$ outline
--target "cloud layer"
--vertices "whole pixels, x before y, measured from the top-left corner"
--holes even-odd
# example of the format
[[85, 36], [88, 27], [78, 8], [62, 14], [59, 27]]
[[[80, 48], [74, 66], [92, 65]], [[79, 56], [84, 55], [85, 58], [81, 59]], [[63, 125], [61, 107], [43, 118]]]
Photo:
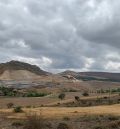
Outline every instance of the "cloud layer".
[[11, 60], [18, 60], [36, 64], [46, 70], [55, 72], [62, 71], [66, 69], [70, 69], [82, 71], [99, 71], [120, 72], [120, 12], [119, 14], [120, 3], [119, 1], [107, 0], [13, 0], [1, 0], [0, 3], [0, 62], [3, 62]]

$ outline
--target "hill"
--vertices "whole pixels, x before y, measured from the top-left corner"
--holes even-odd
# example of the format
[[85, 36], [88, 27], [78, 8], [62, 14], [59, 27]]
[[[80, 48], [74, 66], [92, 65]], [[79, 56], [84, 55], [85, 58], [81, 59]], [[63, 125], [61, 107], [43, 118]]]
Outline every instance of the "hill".
[[13, 80], [20, 79], [28, 79], [35, 78], [41, 76], [47, 76], [49, 73], [42, 70], [37, 66], [36, 65], [32, 65], [27, 63], [16, 61], [12, 61], [5, 63], [1, 63], [0, 66], [0, 79], [4, 79], [8, 80], [13, 79]]
[[119, 82], [120, 82], [120, 73], [115, 73], [101, 72], [79, 72], [69, 71], [65, 71], [61, 73], [58, 73], [63, 76], [65, 76], [70, 75], [79, 80], [88, 81], [93, 80], [104, 81]]

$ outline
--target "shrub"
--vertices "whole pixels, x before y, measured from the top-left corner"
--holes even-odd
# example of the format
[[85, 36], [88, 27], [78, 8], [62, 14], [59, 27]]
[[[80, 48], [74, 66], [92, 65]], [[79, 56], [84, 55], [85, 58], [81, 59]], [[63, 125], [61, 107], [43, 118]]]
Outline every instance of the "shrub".
[[78, 101], [81, 99], [77, 96], [75, 96], [75, 100]]
[[104, 99], [108, 99], [107, 95], [106, 97], [105, 95]]
[[78, 113], [78, 111], [74, 111], [74, 113]]
[[3, 94], [3, 96], [16, 96], [16, 95], [18, 91], [16, 91], [16, 93], [14, 88], [10, 88], [2, 86], [0, 86], [0, 90]]
[[69, 129], [68, 125], [65, 123], [59, 123], [58, 127], [56, 128], [59, 129]]
[[87, 92], [85, 92], [81, 95], [85, 96], [89, 96], [89, 93]]
[[15, 105], [12, 103], [8, 103], [7, 106], [7, 108], [11, 108]]
[[63, 120], [68, 121], [70, 120], [70, 118], [66, 116], [63, 118]]
[[62, 93], [57, 97], [62, 100], [65, 98], [65, 94], [63, 93]]
[[14, 112], [16, 113], [20, 113], [23, 112], [22, 107], [20, 106], [18, 106], [14, 108]]
[[75, 89], [70, 89], [69, 92], [77, 92], [77, 90]]

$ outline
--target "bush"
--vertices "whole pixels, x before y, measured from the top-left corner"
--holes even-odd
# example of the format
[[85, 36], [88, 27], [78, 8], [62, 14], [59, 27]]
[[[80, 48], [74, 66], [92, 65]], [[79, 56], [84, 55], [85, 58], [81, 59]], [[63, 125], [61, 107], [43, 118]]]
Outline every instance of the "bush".
[[87, 92], [85, 92], [81, 95], [85, 96], [89, 96], [89, 93]]
[[77, 96], [75, 96], [75, 100], [78, 101], [81, 99]]
[[105, 95], [104, 99], [108, 99], [107, 95], [106, 97]]
[[119, 117], [110, 115], [108, 116], [108, 120], [112, 121], [119, 120]]
[[75, 89], [70, 89], [69, 92], [77, 92], [77, 90]]
[[24, 129], [42, 129], [51, 128], [51, 125], [47, 123], [45, 119], [43, 118], [41, 114], [40, 115], [34, 114], [29, 114], [28, 116], [27, 114], [27, 119], [23, 128]]
[[16, 96], [16, 95], [18, 91], [16, 91], [15, 93], [14, 88], [10, 88], [2, 86], [0, 86], [0, 90], [3, 94], [3, 96]]
[[20, 113], [23, 112], [22, 107], [20, 106], [18, 106], [14, 108], [14, 112], [16, 113]]
[[65, 98], [65, 94], [63, 93], [62, 93], [57, 97], [62, 100]]
[[70, 120], [70, 118], [66, 116], [66, 117], [63, 118], [63, 120], [68, 121]]
[[15, 105], [12, 103], [8, 103], [7, 106], [7, 108], [11, 108]]
[[68, 125], [65, 123], [59, 123], [58, 127], [56, 128], [59, 129], [69, 129]]
[[60, 105], [60, 103], [57, 103], [57, 105]]

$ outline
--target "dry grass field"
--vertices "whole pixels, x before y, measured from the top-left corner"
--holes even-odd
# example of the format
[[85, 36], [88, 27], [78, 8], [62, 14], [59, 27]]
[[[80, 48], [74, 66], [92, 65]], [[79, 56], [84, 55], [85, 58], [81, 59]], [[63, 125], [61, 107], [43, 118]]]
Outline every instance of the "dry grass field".
[[[76, 107], [72, 108], [62, 107], [63, 108], [57, 107], [50, 107], [32, 108], [23, 108], [23, 112], [21, 113], [15, 113], [14, 114], [13, 109], [0, 109], [0, 129], [23, 129], [23, 126], [21, 126], [26, 120], [26, 114], [34, 114], [39, 115], [41, 114], [45, 121], [45, 122], [49, 122], [52, 123], [48, 125], [51, 127], [47, 129], [59, 129], [56, 127], [60, 124], [58, 123], [65, 123], [69, 127], [64, 129], [118, 129], [119, 129], [120, 125], [120, 104], [116, 104], [116, 105], [103, 106], [85, 107]], [[16, 122], [19, 125], [17, 126], [16, 127]], [[43, 127], [42, 129], [44, 129]], [[65, 128], [61, 128], [63, 129]]]
[[32, 108], [23, 108], [23, 110], [24, 112], [19, 114], [13, 113], [13, 109], [0, 109], [0, 113], [5, 113], [7, 114], [8, 112], [8, 117], [11, 118], [24, 118], [26, 113], [32, 112], [35, 113], [40, 114], [41, 112], [43, 116], [47, 118], [50, 118], [54, 119], [58, 118], [62, 118], [66, 116], [74, 118], [72, 117], [78, 117], [86, 115], [115, 115], [120, 116], [120, 104], [115, 104], [117, 105], [100, 106], [88, 107], [71, 107], [73, 108], [67, 107], [48, 107]]
[[[21, 90], [25, 92], [28, 90], [28, 92], [31, 91], [36, 91], [42, 93], [48, 93], [47, 96], [39, 97], [23, 97], [15, 96], [11, 97], [7, 96], [1, 96], [0, 99], [0, 129], [115, 129], [120, 129], [120, 96], [118, 92], [112, 93], [111, 94], [106, 92], [104, 93], [96, 93], [97, 89], [101, 89], [102, 88], [105, 90], [111, 88], [117, 88], [119, 87], [119, 83], [112, 83], [106, 82], [105, 84], [102, 82], [90, 81], [92, 82], [78, 82], [74, 83], [70, 82], [62, 82], [60, 85], [58, 82], [54, 82], [57, 84], [58, 83], [59, 85], [51, 87], [32, 87], [29, 89], [23, 89]], [[38, 126], [38, 128], [31, 128], [33, 126], [31, 124], [29, 128], [24, 127], [28, 119], [27, 115], [32, 115], [30, 114], [34, 114], [38, 116], [40, 116], [35, 120], [32, 119], [36, 124], [36, 120], [40, 120], [44, 118], [44, 123], [50, 127], [45, 128], [41, 128], [41, 125]], [[18, 113], [14, 112], [14, 110], [17, 106], [21, 106], [22, 110], [23, 111]], [[58, 98], [58, 97], [61, 93], [65, 94], [65, 98], [63, 99]], [[8, 104], [10, 103], [14, 103], [13, 107], [12, 107], [8, 109]], [[89, 95], [85, 96], [83, 95], [84, 91], [88, 91]], [[67, 128], [58, 128], [61, 123]], [[78, 101], [75, 99], [76, 95], [79, 99]], [[85, 105], [81, 105], [81, 102], [86, 103]], [[109, 100], [111, 100], [112, 103], [109, 103]], [[28, 123], [33, 124], [33, 122]], [[103, 103], [99, 103], [102, 101]], [[40, 123], [40, 121], [37, 122]]]
[[[79, 96], [81, 101], [85, 101], [88, 102], [90, 101], [95, 102], [99, 99], [102, 99], [106, 101], [109, 101], [109, 93], [104, 93], [100, 94], [90, 93], [88, 97], [84, 97], [80, 91], [74, 92], [62, 92], [66, 95], [64, 99], [62, 100], [59, 99], [58, 96], [61, 92], [58, 92], [56, 88], [56, 92], [51, 94], [43, 97], [0, 97], [0, 129], [119, 129], [120, 125], [120, 104], [114, 104], [112, 103], [111, 105], [105, 104], [97, 106], [92, 105], [83, 107], [79, 105], [79, 101], [75, 101], [75, 96]], [[33, 124], [35, 121], [35, 124], [41, 123], [41, 116], [44, 121], [45, 125], [46, 126], [47, 124], [47, 128], [41, 128], [41, 126], [42, 125], [38, 125], [38, 128], [34, 127], [35, 128], [31, 128]], [[115, 94], [111, 94], [110, 98], [115, 100], [119, 100], [120, 97], [118, 93], [113, 93]], [[21, 106], [23, 111], [18, 113], [14, 112], [14, 107], [16, 107], [17, 106]], [[26, 123], [29, 119], [34, 122], [31, 122], [30, 123], [30, 128], [25, 128]], [[8, 110], [7, 104], [12, 102], [15, 106], [9, 109]], [[33, 114], [34, 114], [38, 116], [38, 117], [31, 116], [30, 118], [26, 116]], [[60, 128], [59, 127], [59, 125], [63, 126]], [[70, 103], [69, 107], [68, 108], [68, 104]], [[64, 125], [66, 128], [63, 127]]]

